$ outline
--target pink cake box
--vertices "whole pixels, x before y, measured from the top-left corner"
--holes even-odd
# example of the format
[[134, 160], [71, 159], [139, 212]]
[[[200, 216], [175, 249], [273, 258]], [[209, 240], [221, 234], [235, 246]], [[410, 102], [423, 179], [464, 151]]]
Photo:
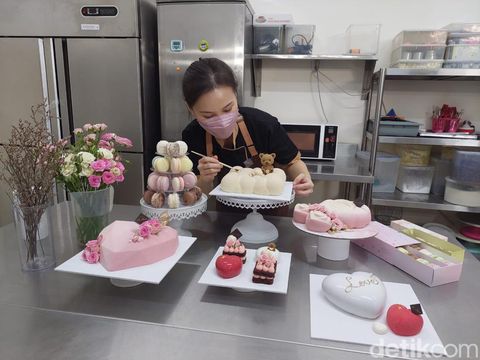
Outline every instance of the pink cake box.
[[[376, 222], [372, 222], [378, 231], [377, 235], [372, 238], [353, 240], [355, 244], [381, 258], [431, 287], [453, 282], [458, 281], [461, 275], [463, 263], [444, 253], [426, 244], [380, 223]], [[433, 254], [440, 256], [451, 264], [445, 265], [437, 268], [433, 268], [416, 260], [410, 256], [398, 250], [397, 248], [417, 244]], [[424, 257], [432, 263], [437, 264], [441, 263], [427, 256]], [[423, 254], [415, 253], [415, 255], [423, 257]]]

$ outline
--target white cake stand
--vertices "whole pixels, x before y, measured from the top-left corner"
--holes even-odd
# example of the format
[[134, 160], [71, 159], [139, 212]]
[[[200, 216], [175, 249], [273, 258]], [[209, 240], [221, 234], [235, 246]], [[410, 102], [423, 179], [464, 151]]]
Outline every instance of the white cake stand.
[[173, 209], [169, 208], [155, 208], [145, 203], [142, 197], [140, 201], [141, 208], [144, 215], [150, 218], [159, 218], [164, 212], [168, 213], [170, 221], [169, 220], [169, 225], [177, 230], [178, 234], [182, 236], [187, 236], [191, 237], [192, 235], [190, 231], [181, 228], [183, 221], [184, 220], [196, 217], [204, 213], [207, 209], [207, 203], [208, 197], [203, 193], [201, 199], [194, 204], [190, 206], [181, 206], [178, 208]]
[[348, 259], [349, 255], [350, 241], [352, 240], [369, 238], [375, 236], [378, 232], [373, 222], [364, 228], [360, 229], [345, 230], [337, 232], [327, 233], [329, 232], [315, 232], [307, 229], [304, 224], [298, 223], [292, 220], [293, 225], [300, 230], [310, 234], [317, 235], [318, 237], [318, 242], [317, 253], [319, 256], [329, 260], [340, 261]]
[[289, 201], [280, 201], [260, 199], [253, 199], [239, 198], [227, 196], [216, 196], [217, 200], [221, 203], [228, 206], [233, 207], [252, 210], [252, 212], [247, 215], [246, 218], [238, 222], [232, 227], [232, 231], [235, 229], [239, 229], [242, 234], [242, 242], [253, 244], [261, 244], [271, 242], [278, 238], [278, 231], [273, 224], [265, 220], [263, 216], [256, 210], [261, 209], [272, 209], [290, 205], [294, 200], [295, 197], [293, 193]]

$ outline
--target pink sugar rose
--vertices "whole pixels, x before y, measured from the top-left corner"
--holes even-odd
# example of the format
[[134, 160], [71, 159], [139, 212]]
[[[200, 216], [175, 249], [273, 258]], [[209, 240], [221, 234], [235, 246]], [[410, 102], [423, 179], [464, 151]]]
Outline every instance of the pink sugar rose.
[[126, 147], [132, 147], [133, 145], [132, 141], [129, 139], [124, 137], [116, 136], [115, 138], [115, 142]]
[[102, 179], [104, 183], [108, 185], [113, 184], [116, 180], [115, 181], [115, 176], [110, 172], [109, 171], [105, 171], [102, 175]]
[[99, 262], [100, 256], [98, 252], [90, 252], [87, 256], [86, 261], [91, 264]]
[[82, 259], [86, 261], [87, 261], [87, 259], [91, 252], [89, 248], [86, 248], [82, 253]]
[[140, 225], [138, 232], [139, 236], [144, 237], [144, 238], [149, 236], [150, 234], [150, 230], [148, 226], [149, 225], [142, 225], [144, 224]]
[[94, 188], [99, 188], [101, 184], [102, 177], [94, 175], [92, 175], [88, 177], [88, 181], [90, 186]]
[[100, 246], [98, 240], [91, 240], [87, 242], [86, 247], [91, 250], [89, 251], [95, 252], [99, 252], [100, 250]]
[[116, 136], [114, 133], [106, 133], [101, 136], [101, 140], [109, 141], [113, 140]]
[[148, 225], [150, 228], [152, 234], [156, 234], [160, 231], [162, 230], [163, 226], [157, 219], [153, 219], [148, 221]]
[[91, 167], [94, 171], [100, 171], [98, 172], [104, 171], [106, 166], [106, 162], [102, 159], [100, 160], [93, 161], [90, 165]]

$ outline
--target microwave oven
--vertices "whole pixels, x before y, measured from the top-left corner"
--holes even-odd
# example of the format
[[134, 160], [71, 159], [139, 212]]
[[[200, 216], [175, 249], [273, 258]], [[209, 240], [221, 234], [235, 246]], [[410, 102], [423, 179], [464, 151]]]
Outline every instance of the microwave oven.
[[324, 124], [312, 125], [314, 124], [282, 124], [292, 142], [296, 145], [300, 152], [302, 159], [317, 160], [335, 160], [337, 153], [338, 129], [338, 125]]

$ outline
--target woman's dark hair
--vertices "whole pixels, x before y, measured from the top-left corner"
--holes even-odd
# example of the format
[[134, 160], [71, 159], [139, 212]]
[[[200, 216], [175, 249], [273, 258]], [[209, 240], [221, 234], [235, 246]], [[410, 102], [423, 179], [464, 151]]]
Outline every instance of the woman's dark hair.
[[221, 86], [227, 86], [232, 88], [236, 94], [237, 90], [237, 81], [231, 68], [224, 62], [216, 58], [200, 58], [199, 60], [192, 63], [185, 72], [182, 85], [183, 95], [185, 100], [189, 107], [192, 107], [200, 96], [212, 90]]

